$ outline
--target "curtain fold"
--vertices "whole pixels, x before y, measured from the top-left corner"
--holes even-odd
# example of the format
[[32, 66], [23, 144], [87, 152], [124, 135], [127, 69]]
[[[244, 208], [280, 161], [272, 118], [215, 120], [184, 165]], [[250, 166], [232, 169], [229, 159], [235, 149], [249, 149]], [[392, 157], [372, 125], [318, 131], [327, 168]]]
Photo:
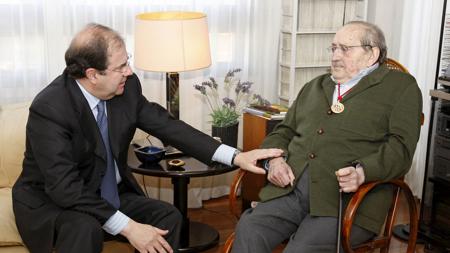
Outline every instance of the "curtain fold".
[[[199, 11], [207, 14], [211, 46], [212, 64], [208, 69], [180, 73], [180, 118], [203, 132], [210, 134], [211, 130], [208, 107], [193, 86], [212, 76], [221, 81], [229, 69], [242, 68], [241, 79], [254, 82], [253, 89], [255, 93], [261, 94], [272, 102], [277, 102], [278, 52], [278, 43], [281, 12], [281, 2], [268, 0], [154, 0], [150, 1], [134, 0], [28, 0], [0, 1], [0, 13], [3, 17], [0, 21], [0, 90], [0, 104], [5, 104], [31, 100], [44, 87], [61, 73], [65, 67], [64, 54], [74, 34], [90, 22], [97, 22], [117, 30], [125, 39], [128, 52], [134, 53], [134, 17], [139, 13], [153, 11]], [[233, 173], [224, 175], [191, 180], [189, 194], [189, 207], [200, 207], [202, 200], [227, 194]], [[139, 71], [135, 70], [142, 83], [144, 95], [150, 100], [165, 106], [165, 74]], [[150, 178], [145, 182], [151, 196], [171, 201], [172, 188], [170, 181]], [[242, 137], [239, 135], [239, 146], [242, 147]]]

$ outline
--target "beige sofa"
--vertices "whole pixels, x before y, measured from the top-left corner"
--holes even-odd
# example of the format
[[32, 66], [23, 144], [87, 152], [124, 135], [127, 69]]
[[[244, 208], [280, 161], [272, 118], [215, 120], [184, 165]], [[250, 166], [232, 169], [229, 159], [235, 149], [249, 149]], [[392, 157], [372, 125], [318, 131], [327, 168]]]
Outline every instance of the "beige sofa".
[[[22, 163], [25, 146], [25, 127], [28, 115], [28, 111], [29, 103], [6, 105], [0, 107], [0, 253], [25, 253], [29, 251], [24, 246], [16, 227], [14, 215], [12, 209], [12, 205], [11, 188], [22, 170]], [[130, 252], [134, 252], [133, 248], [130, 244], [113, 241], [105, 243], [103, 252], [118, 252], [123, 253]]]

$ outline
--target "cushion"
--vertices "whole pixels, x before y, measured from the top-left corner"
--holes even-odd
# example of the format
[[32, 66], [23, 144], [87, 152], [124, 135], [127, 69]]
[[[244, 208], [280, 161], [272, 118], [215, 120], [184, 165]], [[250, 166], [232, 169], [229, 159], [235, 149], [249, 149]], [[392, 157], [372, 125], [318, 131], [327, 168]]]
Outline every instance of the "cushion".
[[[0, 253], [2, 252], [1, 249], [6, 246], [23, 246], [23, 242], [18, 232], [17, 227], [15, 223], [15, 217], [13, 213], [12, 205], [12, 201], [11, 188], [1, 188], [0, 191]], [[130, 244], [121, 242], [113, 241], [109, 241], [104, 244], [104, 250], [101, 252], [115, 253], [119, 253], [134, 252], [134, 248]], [[14, 249], [19, 250], [16, 252], [22, 252], [21, 248], [9, 247], [7, 248], [11, 250]], [[29, 252], [25, 250], [24, 252]]]
[[2, 246], [4, 247], [0, 247], [0, 253], [29, 253], [29, 251], [23, 246]]
[[12, 201], [11, 188], [1, 188], [0, 191], [0, 246], [4, 246], [23, 245], [22, 240], [18, 232], [17, 227], [15, 223], [15, 217], [13, 213], [12, 205]]
[[6, 105], [0, 107], [0, 187], [12, 187], [12, 186], [21, 172], [22, 168], [23, 157], [25, 149], [25, 128], [28, 116], [28, 113], [30, 102]]

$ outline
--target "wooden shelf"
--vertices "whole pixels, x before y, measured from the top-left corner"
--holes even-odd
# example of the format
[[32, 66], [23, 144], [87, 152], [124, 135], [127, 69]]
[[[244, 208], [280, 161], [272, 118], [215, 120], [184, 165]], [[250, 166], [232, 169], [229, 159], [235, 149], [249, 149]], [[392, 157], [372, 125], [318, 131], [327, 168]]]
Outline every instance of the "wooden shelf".
[[281, 43], [279, 63], [279, 90], [278, 97], [282, 105], [290, 106], [305, 83], [318, 76], [329, 72], [331, 61], [326, 49], [331, 43], [334, 35], [341, 26], [351, 20], [365, 20], [367, 13], [367, 4], [368, 0], [349, 0], [345, 1], [327, 0], [316, 1], [310, 0], [282, 0], [283, 15], [282, 16], [282, 25], [280, 31], [280, 39]]
[[430, 90], [429, 95], [435, 98], [446, 100], [449, 100], [450, 102], [450, 96], [449, 89], [438, 89], [434, 90]]
[[448, 87], [450, 87], [450, 81], [442, 80], [443, 79], [438, 79], [438, 83]]

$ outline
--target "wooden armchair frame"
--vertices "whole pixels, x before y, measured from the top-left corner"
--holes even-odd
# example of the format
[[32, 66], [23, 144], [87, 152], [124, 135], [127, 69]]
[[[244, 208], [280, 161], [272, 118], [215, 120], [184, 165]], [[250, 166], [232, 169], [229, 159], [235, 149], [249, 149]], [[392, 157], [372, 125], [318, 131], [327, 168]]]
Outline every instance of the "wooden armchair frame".
[[[392, 231], [400, 199], [400, 194], [402, 191], [408, 204], [410, 227], [410, 234], [408, 244], [407, 253], [414, 253], [417, 239], [418, 225], [418, 212], [415, 199], [410, 189], [407, 184], [403, 182], [403, 179], [395, 179], [397, 180], [371, 182], [361, 185], [352, 197], [344, 213], [342, 230], [341, 230], [343, 250], [347, 253], [351, 253], [370, 252], [375, 249], [380, 248], [380, 253], [387, 253], [389, 249], [392, 236]], [[351, 228], [353, 224], [356, 213], [365, 196], [372, 190], [378, 186], [388, 184], [394, 186], [393, 199], [386, 220], [384, 228], [381, 234], [370, 240], [362, 244], [356, 246], [352, 248], [350, 242]], [[239, 205], [237, 200], [239, 188], [243, 178], [247, 172], [240, 169], [233, 179], [229, 197], [229, 204], [230, 212], [238, 218], [240, 217]], [[226, 240], [223, 250], [224, 253], [230, 252], [235, 236], [234, 231]]]
[[[371, 182], [361, 185], [352, 197], [345, 211], [342, 223], [343, 223], [341, 234], [342, 236], [342, 245], [345, 253], [351, 253], [370, 252], [375, 249], [380, 248], [380, 253], [387, 253], [389, 250], [395, 218], [400, 200], [400, 194], [402, 191], [408, 204], [410, 227], [410, 235], [408, 241], [407, 253], [414, 253], [417, 239], [418, 225], [419, 220], [417, 207], [415, 199], [408, 185], [401, 179], [395, 179], [397, 180]], [[386, 219], [384, 228], [382, 233], [373, 239], [352, 248], [350, 242], [350, 238], [352, 225], [356, 216], [357, 210], [366, 195], [377, 186], [386, 184], [394, 186], [393, 199]]]

